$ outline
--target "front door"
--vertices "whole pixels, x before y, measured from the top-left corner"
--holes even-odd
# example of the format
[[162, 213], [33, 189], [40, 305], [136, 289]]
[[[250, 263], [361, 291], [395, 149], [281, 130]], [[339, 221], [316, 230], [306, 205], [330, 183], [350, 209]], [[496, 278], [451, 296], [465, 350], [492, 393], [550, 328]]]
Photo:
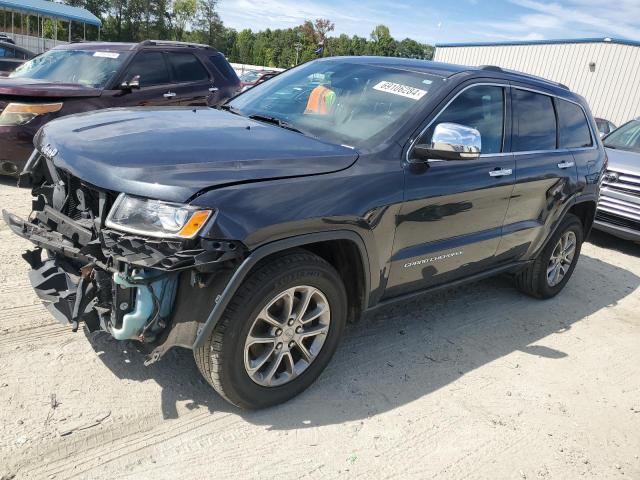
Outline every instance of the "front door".
[[145, 50], [138, 52], [126, 69], [119, 83], [138, 77], [140, 88], [126, 91], [117, 90], [111, 92], [114, 102], [114, 106], [174, 106], [180, 104], [180, 100], [175, 90], [175, 86], [172, 82], [171, 77], [164, 53], [159, 50]]
[[396, 235], [385, 297], [391, 297], [441, 284], [485, 270], [494, 264], [494, 256], [500, 241], [503, 222], [513, 187], [514, 161], [505, 140], [510, 127], [508, 112], [508, 87], [479, 84], [464, 88], [431, 123], [417, 143], [429, 144], [436, 124], [449, 122], [475, 128], [481, 133], [481, 157], [468, 160], [438, 160], [405, 164], [405, 201], [398, 216]]

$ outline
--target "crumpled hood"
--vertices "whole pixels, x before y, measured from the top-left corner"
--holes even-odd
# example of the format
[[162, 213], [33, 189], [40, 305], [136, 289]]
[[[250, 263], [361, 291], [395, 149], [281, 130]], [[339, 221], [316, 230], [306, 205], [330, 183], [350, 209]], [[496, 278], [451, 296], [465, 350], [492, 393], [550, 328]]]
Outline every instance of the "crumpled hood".
[[69, 116], [50, 122], [43, 127], [35, 139], [36, 145], [41, 151], [56, 152], [53, 159], [55, 165], [96, 186], [111, 190], [170, 201], [185, 202], [200, 191], [234, 183], [329, 173], [347, 168], [354, 163], [358, 156], [357, 152], [347, 147], [326, 143], [276, 126], [255, 121], [233, 114], [208, 108], [134, 108], [112, 109]]
[[101, 95], [102, 90], [98, 88], [87, 87], [79, 84], [56, 83], [43, 80], [24, 78], [18, 78], [0, 77], [0, 95], [11, 95], [29, 97], [69, 98], [86, 97], [96, 97]]
[[606, 148], [606, 151], [609, 162], [609, 169], [616, 170], [625, 171], [636, 175], [640, 175], [640, 153], [622, 150], [618, 149]]

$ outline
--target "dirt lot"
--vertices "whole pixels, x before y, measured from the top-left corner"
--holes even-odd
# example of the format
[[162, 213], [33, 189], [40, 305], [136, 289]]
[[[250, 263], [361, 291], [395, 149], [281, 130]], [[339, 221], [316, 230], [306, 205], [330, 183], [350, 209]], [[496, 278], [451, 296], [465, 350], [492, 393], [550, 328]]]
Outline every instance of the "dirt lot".
[[[260, 412], [244, 412], [227, 405], [201, 379], [189, 351], [175, 351], [148, 369], [133, 343], [118, 343], [101, 334], [90, 337], [55, 323], [33, 294], [26, 279], [27, 265], [19, 256], [28, 243], [15, 238], [0, 221], [0, 447], [0, 477], [33, 478], [313, 478], [367, 475], [371, 478], [510, 478], [515, 479], [640, 478], [640, 247], [598, 233], [585, 247], [574, 277], [559, 297], [542, 303], [519, 294], [506, 278], [498, 278], [380, 310], [350, 328], [332, 364], [311, 389], [287, 404]], [[0, 179], [0, 205], [27, 215], [29, 194]]]

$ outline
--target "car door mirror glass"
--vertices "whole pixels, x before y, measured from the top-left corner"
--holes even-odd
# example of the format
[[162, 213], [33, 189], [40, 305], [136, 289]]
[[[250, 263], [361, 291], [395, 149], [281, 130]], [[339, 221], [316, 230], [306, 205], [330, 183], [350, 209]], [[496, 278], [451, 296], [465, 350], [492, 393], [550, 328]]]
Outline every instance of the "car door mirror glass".
[[481, 134], [477, 129], [454, 123], [440, 123], [435, 127], [430, 143], [419, 143], [414, 146], [412, 152], [412, 158], [419, 160], [439, 159], [440, 160], [468, 160], [478, 158], [481, 152]]

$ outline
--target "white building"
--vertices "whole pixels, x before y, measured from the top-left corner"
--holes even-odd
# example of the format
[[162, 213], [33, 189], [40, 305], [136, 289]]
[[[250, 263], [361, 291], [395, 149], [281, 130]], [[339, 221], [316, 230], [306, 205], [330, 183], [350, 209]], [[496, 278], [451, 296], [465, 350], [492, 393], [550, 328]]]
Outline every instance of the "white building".
[[606, 38], [602, 39], [583, 39], [497, 43], [481, 43], [447, 44], [436, 45], [434, 61], [474, 66], [485, 65], [493, 65], [546, 78], [563, 84], [586, 98], [594, 115], [610, 120], [618, 126], [631, 119], [640, 116], [640, 42]]

